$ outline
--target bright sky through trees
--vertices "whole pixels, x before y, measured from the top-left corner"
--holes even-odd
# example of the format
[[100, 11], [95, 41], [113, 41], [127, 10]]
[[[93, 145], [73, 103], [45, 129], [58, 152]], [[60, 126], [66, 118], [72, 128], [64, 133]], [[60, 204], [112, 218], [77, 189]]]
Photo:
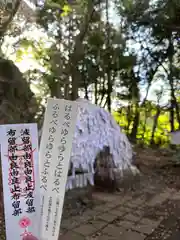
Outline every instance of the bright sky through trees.
[[[6, 54], [10, 56], [8, 57], [15, 61], [17, 66], [19, 67], [22, 72], [25, 72], [31, 69], [36, 68], [41, 68], [42, 72], [44, 70], [34, 59], [34, 57], [32, 53], [32, 50], [29, 46], [29, 50], [24, 51], [23, 56], [19, 59], [18, 59], [16, 54], [14, 53], [12, 54], [11, 42], [14, 40], [7, 37], [3, 48], [6, 53]], [[40, 41], [40, 40], [44, 42], [44, 46], [49, 45], [50, 41], [47, 35], [42, 31], [41, 30], [34, 27], [30, 32], [26, 31], [25, 32], [24, 34], [33, 40], [33, 37], [36, 36], [36, 40]], [[149, 92], [148, 99], [151, 100], [156, 101], [157, 98], [154, 93], [156, 89], [159, 90], [161, 89], [164, 83], [162, 80], [155, 79], [157, 80], [153, 83]], [[115, 7], [112, 3], [109, 12], [109, 21], [113, 23], [115, 27], [119, 27], [119, 23], [120, 19], [116, 12]], [[137, 52], [141, 51], [140, 50], [140, 45], [137, 43], [133, 42], [129, 42], [129, 47], [133, 49]], [[143, 99], [146, 93], [146, 89], [147, 85], [145, 84], [144, 86], [140, 85], [141, 93], [141, 98]], [[167, 102], [169, 93], [168, 92], [163, 95], [161, 102], [163, 104]], [[35, 8], [34, 4], [27, 0], [23, 0], [34, 10], [35, 10]], [[35, 85], [32, 85], [32, 87], [33, 91], [38, 92], [38, 90]], [[119, 89], [115, 89], [118, 91], [121, 91], [120, 87]], [[8, 50], [7, 48], [8, 45]]]

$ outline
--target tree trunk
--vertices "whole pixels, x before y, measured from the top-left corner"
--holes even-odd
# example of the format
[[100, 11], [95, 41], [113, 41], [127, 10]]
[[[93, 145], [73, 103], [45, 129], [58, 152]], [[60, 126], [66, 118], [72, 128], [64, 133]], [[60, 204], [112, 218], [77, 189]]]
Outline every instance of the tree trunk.
[[53, 84], [48, 84], [48, 85], [50, 92], [51, 97], [62, 98], [61, 86], [60, 81], [56, 82], [54, 80]]
[[95, 104], [99, 103], [98, 102], [98, 83], [96, 78], [95, 83]]
[[148, 112], [145, 108], [145, 116], [143, 128], [142, 140], [144, 141], [145, 134], [146, 130], [146, 127], [148, 115]]
[[108, 111], [111, 112], [111, 98], [112, 88], [111, 77], [111, 73], [108, 69], [107, 77], [108, 85], [107, 97], [107, 101]]
[[154, 145], [154, 139], [155, 133], [157, 126], [158, 120], [161, 110], [159, 106], [157, 106], [157, 109], [156, 114], [154, 118], [154, 121], [152, 129], [152, 133], [150, 143], [152, 145]]
[[129, 132], [131, 121], [131, 106], [129, 102], [127, 109], [127, 124], [126, 129], [128, 137], [129, 136]]
[[86, 83], [86, 79], [85, 82], [85, 86], [84, 84], [85, 93], [85, 97], [88, 101], [89, 100], [88, 91], [88, 85]]
[[175, 109], [177, 118], [179, 126], [178, 128], [180, 129], [180, 117], [179, 108], [175, 94], [174, 86], [173, 65], [174, 47], [172, 40], [172, 37], [170, 37], [169, 40], [168, 54], [169, 66], [169, 73], [168, 77], [170, 86], [171, 94], [171, 100], [170, 115], [170, 119], [171, 131], [174, 131], [174, 107]]
[[174, 128], [174, 106], [172, 96], [171, 97], [171, 101], [170, 114], [170, 121], [169, 119], [170, 123], [171, 131], [172, 133], [175, 129]]
[[112, 85], [111, 78], [110, 63], [111, 65], [110, 58], [110, 33], [109, 16], [109, 4], [108, 0], [106, 0], [106, 26], [107, 40], [106, 49], [107, 47], [108, 56], [106, 69], [107, 77], [107, 87], [108, 85], [107, 94], [107, 101], [108, 111], [111, 112], [111, 101]]
[[102, 106], [102, 104], [106, 94], [105, 83], [106, 78], [105, 80], [105, 73], [104, 75], [100, 81], [100, 86], [101, 98], [98, 105], [101, 106]]
[[136, 143], [136, 138], [138, 130], [140, 116], [139, 107], [138, 103], [136, 103], [135, 118], [134, 116], [133, 126], [130, 136], [131, 140], [135, 143]]
[[75, 44], [73, 52], [70, 57], [69, 62], [70, 70], [69, 74], [71, 75], [72, 79], [72, 100], [76, 100], [78, 97], [79, 79], [80, 76], [78, 68], [78, 64], [81, 59], [83, 55], [83, 41], [85, 37], [89, 27], [89, 25], [91, 22], [92, 17], [94, 12], [94, 2], [93, 0], [89, 0], [88, 3], [87, 9], [87, 13], [86, 13], [79, 30], [79, 34], [76, 36], [75, 40]]

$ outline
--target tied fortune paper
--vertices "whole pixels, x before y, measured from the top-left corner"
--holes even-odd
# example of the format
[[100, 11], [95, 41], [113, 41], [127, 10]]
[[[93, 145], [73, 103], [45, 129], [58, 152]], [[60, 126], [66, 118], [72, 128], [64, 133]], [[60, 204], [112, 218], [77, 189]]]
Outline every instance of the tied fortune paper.
[[12, 125], [0, 125], [1, 147], [1, 156], [3, 179], [4, 205], [5, 213], [6, 235], [6, 239], [9, 240], [15, 239], [18, 240], [23, 240], [29, 237], [35, 240], [40, 240], [39, 229], [40, 225], [40, 217], [39, 208], [40, 204], [39, 185], [38, 153], [38, 143], [37, 124], [14, 124]]
[[47, 109], [46, 110], [43, 129], [39, 156], [40, 164], [40, 179], [41, 177], [40, 185], [42, 201], [41, 204], [41, 239], [46, 240], [50, 239], [53, 240], [58, 240], [61, 218], [63, 205], [69, 165], [69, 159], [70, 161], [72, 143], [75, 127], [78, 109], [78, 104], [79, 103], [65, 100], [48, 99]]
[[170, 133], [171, 140], [171, 144], [178, 145], [180, 144], [180, 131], [175, 131]]

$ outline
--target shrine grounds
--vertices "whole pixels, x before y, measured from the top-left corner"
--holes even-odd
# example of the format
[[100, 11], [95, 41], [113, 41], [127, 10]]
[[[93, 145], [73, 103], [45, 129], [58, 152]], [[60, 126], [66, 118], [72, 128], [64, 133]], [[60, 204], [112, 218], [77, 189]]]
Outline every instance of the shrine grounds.
[[[129, 184], [127, 188], [120, 188], [118, 192], [114, 193], [105, 191], [93, 191], [92, 199], [87, 198], [81, 199], [76, 198], [70, 202], [65, 200], [61, 229], [59, 239], [62, 240], [86, 240], [90, 239], [99, 240], [151, 240], [155, 239], [162, 240], [176, 240], [180, 239], [180, 166], [172, 161], [172, 152], [169, 150], [154, 150], [146, 148], [144, 149], [136, 149], [137, 154], [136, 159], [136, 164], [141, 171], [141, 176]], [[2, 187], [1, 189], [0, 235], [0, 240], [5, 240]]]

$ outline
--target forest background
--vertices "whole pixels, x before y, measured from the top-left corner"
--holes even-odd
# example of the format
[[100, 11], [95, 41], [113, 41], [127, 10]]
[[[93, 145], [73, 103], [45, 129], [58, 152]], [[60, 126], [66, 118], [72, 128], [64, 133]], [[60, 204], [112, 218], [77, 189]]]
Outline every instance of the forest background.
[[[169, 145], [169, 132], [180, 129], [180, 0], [103, 0], [63, 1], [57, 0], [32, 2], [16, 0], [12, 1], [0, 2], [0, 55], [0, 111], [4, 118], [9, 119], [13, 122], [21, 121], [28, 122], [36, 121], [42, 125], [46, 97], [54, 97], [74, 100], [79, 96], [84, 97], [110, 111], [129, 138], [131, 142], [156, 147], [164, 147]], [[19, 107], [24, 104], [25, 114]], [[19, 111], [22, 115], [21, 120], [17, 118]]]

